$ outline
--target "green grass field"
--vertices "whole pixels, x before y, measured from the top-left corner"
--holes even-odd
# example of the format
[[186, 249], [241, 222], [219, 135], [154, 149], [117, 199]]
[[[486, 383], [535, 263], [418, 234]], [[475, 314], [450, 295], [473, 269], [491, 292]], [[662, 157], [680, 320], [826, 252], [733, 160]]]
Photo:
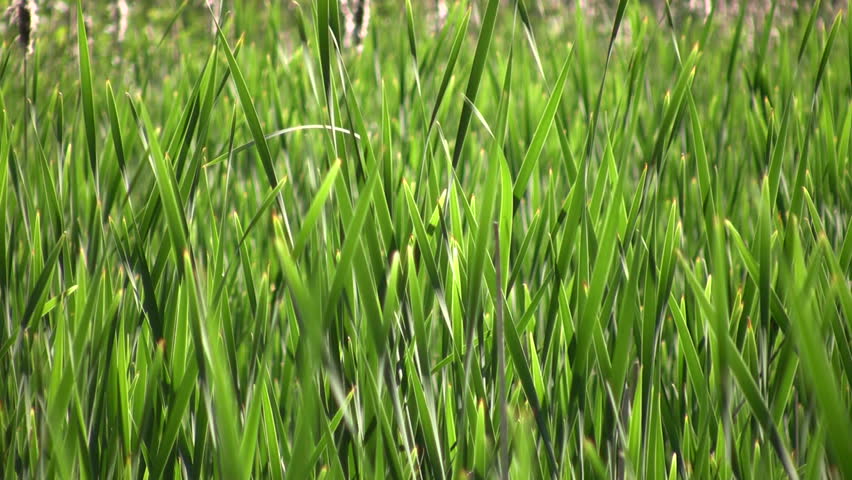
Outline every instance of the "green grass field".
[[121, 42], [105, 4], [76, 1], [66, 12], [43, 1], [31, 56], [7, 28], [0, 54], [0, 466], [3, 478], [163, 478], [578, 478], [852, 478], [852, 27], [846, 14], [813, 7], [783, 21], [773, 10], [765, 17], [658, 15], [641, 2], [622, 0], [601, 18], [571, 7], [545, 19], [525, 1], [455, 1], [442, 28], [425, 1], [399, 0], [375, 5], [363, 48], [345, 47], [339, 0], [226, 2], [218, 31], [202, 1], [134, 4]]

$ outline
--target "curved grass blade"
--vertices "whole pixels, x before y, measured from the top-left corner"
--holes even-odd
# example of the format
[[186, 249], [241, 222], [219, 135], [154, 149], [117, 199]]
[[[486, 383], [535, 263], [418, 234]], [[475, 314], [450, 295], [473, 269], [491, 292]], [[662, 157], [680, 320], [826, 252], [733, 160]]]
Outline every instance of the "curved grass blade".
[[[362, 139], [360, 135], [347, 129], [340, 127], [328, 125], [323, 125], [318, 124], [314, 125], [304, 125], [285, 128], [265, 135], [264, 138], [270, 140], [292, 133], [303, 131], [318, 130], [325, 130], [348, 135], [358, 140]], [[256, 142], [253, 140], [233, 148], [231, 151], [226, 150], [212, 160], [204, 164], [205, 168], [221, 163], [228, 159], [230, 154], [237, 154], [255, 147]]]

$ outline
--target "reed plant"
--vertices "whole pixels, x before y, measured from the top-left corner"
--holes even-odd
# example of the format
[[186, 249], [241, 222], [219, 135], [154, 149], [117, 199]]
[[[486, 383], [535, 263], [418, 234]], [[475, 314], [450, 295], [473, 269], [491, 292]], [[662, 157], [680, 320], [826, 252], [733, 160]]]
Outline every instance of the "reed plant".
[[[751, 24], [743, 6], [733, 16], [683, 15], [636, 1], [616, 1], [605, 25], [576, 4], [544, 19], [532, 0], [447, 1], [446, 19], [436, 26], [432, 2], [303, 1], [299, 3], [235, 0], [217, 9], [206, 2], [134, 2], [123, 44], [105, 29], [107, 11], [77, 0], [72, 31], [65, 14], [40, 4], [44, 18], [34, 55], [9, 42], [0, 52], [0, 470], [2, 478], [771, 478], [852, 478], [852, 31], [846, 9], [827, 19], [819, 1], [795, 21], [782, 23], [775, 9]], [[22, 47], [34, 40], [32, 2], [15, 1], [12, 12]]]

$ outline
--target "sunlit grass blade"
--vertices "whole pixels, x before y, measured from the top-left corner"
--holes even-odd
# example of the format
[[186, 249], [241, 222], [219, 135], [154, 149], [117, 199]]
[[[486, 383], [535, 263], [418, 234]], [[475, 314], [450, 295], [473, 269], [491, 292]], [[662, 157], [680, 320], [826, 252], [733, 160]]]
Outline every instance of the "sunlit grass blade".
[[[173, 256], [174, 260], [180, 258], [188, 248], [188, 236], [186, 220], [178, 199], [178, 189], [174, 174], [170, 164], [162, 151], [154, 128], [143, 103], [138, 99], [134, 102], [131, 98], [130, 103], [133, 114], [139, 127], [140, 137], [147, 146], [149, 151], [148, 160], [156, 181], [158, 193], [162, 199], [168, 226], [169, 236], [171, 240]], [[139, 107], [137, 111], [137, 102]]]
[[522, 162], [520, 170], [515, 180], [513, 190], [514, 195], [517, 199], [521, 196], [527, 187], [527, 183], [535, 165], [538, 161], [544, 146], [545, 141], [553, 124], [554, 119], [558, 106], [561, 101], [564, 88], [573, 55], [573, 48], [564, 63], [547, 104], [537, 126], [531, 142]]
[[[249, 88], [234, 55], [221, 29], [217, 27], [219, 40], [223, 46], [223, 51], [227, 59], [231, 75], [238, 92], [240, 101], [254, 142], [259, 155], [270, 188], [274, 188], [279, 184], [275, 170], [272, 155], [262, 129], [260, 122]], [[282, 204], [279, 199], [279, 212], [283, 217], [289, 241], [292, 243], [288, 218]]]
[[493, 38], [499, 4], [499, 0], [488, 0], [481, 27], [472, 66], [465, 94], [465, 101], [463, 105], [455, 144], [453, 152], [452, 163], [454, 167], [458, 165], [464, 148], [465, 141], [473, 112], [473, 105], [476, 100], [490, 47]]
[[27, 328], [31, 319], [36, 312], [41, 311], [40, 307], [44, 300], [44, 298], [50, 279], [56, 268], [56, 264], [64, 243], [65, 235], [63, 234], [56, 242], [45, 262], [31, 290], [28, 294], [28, 299], [25, 307], [21, 315], [21, 320], [20, 324], [21, 328]]
[[86, 136], [86, 143], [90, 167], [96, 186], [98, 185], [97, 143], [92, 81], [92, 69], [84, 15], [82, 7], [82, 0], [77, 0], [77, 29], [81, 91], [83, 114]]
[[431, 115], [428, 129], [430, 133], [435, 122], [436, 118], [453, 75], [454, 70], [467, 33], [467, 29], [471, 13], [469, 9], [463, 15], [459, 23], [456, 27], [456, 34], [452, 44], [450, 53], [435, 100]]

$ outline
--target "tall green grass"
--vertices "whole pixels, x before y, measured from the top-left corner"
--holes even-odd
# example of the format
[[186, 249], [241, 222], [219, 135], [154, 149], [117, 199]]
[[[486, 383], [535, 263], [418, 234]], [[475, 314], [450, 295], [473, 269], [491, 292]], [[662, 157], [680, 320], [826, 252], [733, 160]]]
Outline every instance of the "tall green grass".
[[658, 18], [640, 2], [619, 1], [605, 30], [578, 7], [558, 19], [542, 19], [523, 1], [456, 1], [438, 33], [423, 2], [391, 2], [378, 6], [363, 52], [341, 48], [339, 2], [230, 2], [210, 34], [211, 13], [193, 4], [136, 7], [121, 49], [99, 25], [98, 10], [79, 1], [69, 13], [45, 11], [26, 83], [21, 82], [22, 51], [10, 38], [0, 52], [0, 466], [4, 478], [852, 478], [852, 101], [852, 29], [845, 12], [827, 18], [818, 3], [789, 27], [777, 28], [774, 10], [764, 19], [690, 19], [670, 13]]

